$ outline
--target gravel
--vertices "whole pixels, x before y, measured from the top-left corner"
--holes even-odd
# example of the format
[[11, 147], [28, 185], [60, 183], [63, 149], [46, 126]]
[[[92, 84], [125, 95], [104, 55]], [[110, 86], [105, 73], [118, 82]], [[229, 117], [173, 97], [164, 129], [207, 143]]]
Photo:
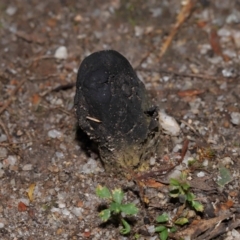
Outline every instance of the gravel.
[[[238, 26], [240, 11], [236, 1], [198, 1], [196, 9], [178, 32], [163, 58], [159, 61], [159, 50], [174, 24], [181, 7], [181, 2], [176, 0], [170, 1], [93, 1], [84, 3], [75, 1], [35, 1], [27, 2], [2, 0], [0, 11], [0, 51], [0, 110], [10, 100], [6, 110], [0, 113], [0, 240], [19, 239], [71, 240], [80, 239], [133, 239], [136, 232], [141, 240], [160, 239], [154, 231], [156, 217], [166, 211], [173, 218], [181, 206], [177, 200], [170, 199], [168, 185], [157, 187], [153, 184], [167, 182], [172, 177], [179, 177], [183, 169], [189, 171], [189, 181], [196, 198], [204, 203], [215, 203], [214, 216], [233, 211], [235, 220], [240, 218], [238, 211], [239, 202], [240, 112], [239, 100], [240, 90], [239, 79], [240, 73], [239, 64], [240, 42]], [[148, 207], [140, 201], [139, 186], [131, 179], [122, 179], [111, 173], [105, 171], [96, 151], [76, 136], [76, 118], [73, 112], [76, 76], [79, 65], [84, 58], [93, 52], [109, 48], [117, 50], [128, 59], [145, 85], [151, 98], [161, 111], [165, 111], [163, 121], [168, 134], [163, 134], [163, 155], [157, 158], [154, 154], [150, 157], [150, 167], [147, 172], [160, 170], [160, 175], [153, 179], [142, 182], [140, 186], [149, 202]], [[125, 191], [124, 203], [135, 202], [140, 212], [131, 220], [132, 232], [129, 236], [121, 236], [119, 232], [121, 226], [112, 222], [102, 223], [99, 217], [99, 211], [108, 203], [96, 196], [95, 190], [99, 184], [113, 189], [120, 186]], [[216, 184], [220, 166], [224, 166], [231, 173], [231, 181], [220, 189]], [[239, 226], [224, 233], [214, 239], [239, 239]], [[213, 48], [214, 42], [210, 35], [212, 30], [216, 31], [216, 36], [221, 48]], [[185, 138], [189, 141], [186, 153], [182, 163], [178, 163], [185, 143]], [[207, 220], [205, 213], [193, 215], [193, 220]], [[13, 97], [9, 95], [22, 80], [26, 80]], [[169, 175], [161, 170], [178, 164]], [[209, 148], [215, 153], [214, 157], [209, 156]], [[223, 222], [230, 225], [233, 217]], [[195, 90], [200, 90], [199, 94], [190, 94]], [[189, 169], [188, 161], [195, 162]], [[190, 224], [178, 230], [188, 229]], [[187, 91], [188, 95], [183, 96], [183, 91]], [[211, 2], [207, 7], [205, 2]], [[35, 186], [32, 193], [31, 186]]]

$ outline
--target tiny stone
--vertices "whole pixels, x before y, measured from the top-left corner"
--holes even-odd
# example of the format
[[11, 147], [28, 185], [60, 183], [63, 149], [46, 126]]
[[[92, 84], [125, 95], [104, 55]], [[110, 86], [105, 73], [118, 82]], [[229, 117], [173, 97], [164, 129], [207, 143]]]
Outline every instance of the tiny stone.
[[64, 203], [59, 203], [58, 206], [60, 208], [65, 208], [66, 206], [66, 204]]
[[4, 228], [4, 223], [0, 222], [0, 229], [3, 228]]
[[74, 21], [77, 22], [81, 22], [83, 19], [81, 15], [79, 14], [75, 16]]
[[7, 136], [5, 134], [1, 134], [0, 137], [0, 142], [8, 141], [7, 140]]
[[62, 133], [61, 132], [54, 129], [53, 129], [49, 131], [48, 132], [48, 137], [53, 138], [58, 138], [58, 139], [62, 137]]
[[173, 148], [173, 152], [175, 152], [175, 153], [182, 149], [182, 144], [175, 144], [177, 145]]
[[155, 226], [153, 225], [149, 225], [151, 226], [147, 226], [147, 229], [150, 234], [154, 233], [155, 231]]
[[137, 37], [141, 37], [144, 31], [143, 28], [139, 27], [140, 26], [135, 26], [135, 36]]
[[23, 171], [27, 171], [32, 170], [32, 164], [27, 164], [25, 165], [24, 165], [22, 169]]
[[55, 153], [57, 157], [58, 158], [64, 158], [64, 154], [61, 152], [57, 152]]
[[205, 173], [201, 171], [202, 172], [197, 173], [197, 177], [200, 177], [198, 178], [203, 177], [205, 176]]
[[65, 46], [60, 46], [55, 52], [54, 57], [58, 59], [67, 59], [68, 56], [67, 49]]
[[170, 116], [163, 112], [159, 112], [159, 122], [162, 128], [165, 130], [166, 134], [173, 136], [178, 136], [180, 132], [180, 128], [179, 125], [174, 118]]
[[240, 234], [237, 230], [233, 229], [232, 231], [232, 235], [234, 238], [235, 239], [240, 239]]
[[6, 148], [2, 147], [0, 147], [0, 159], [3, 159], [7, 157], [8, 152]]
[[150, 165], [154, 165], [156, 161], [157, 160], [153, 157], [151, 157], [150, 160]]
[[13, 6], [9, 6], [6, 10], [6, 13], [10, 16], [12, 16], [16, 13], [17, 9], [17, 8]]
[[4, 174], [4, 170], [0, 169], [0, 178], [2, 178]]
[[17, 130], [17, 133], [16, 133], [18, 137], [22, 136], [23, 135], [23, 131], [21, 130]]
[[236, 125], [239, 125], [240, 123], [240, 113], [238, 112], [232, 112], [231, 115], [231, 122]]
[[64, 209], [63, 208], [62, 213], [67, 216], [71, 214], [70, 213], [67, 209]]
[[204, 160], [202, 165], [205, 167], [208, 166], [208, 160], [206, 159]]
[[15, 165], [15, 164], [17, 160], [16, 156], [14, 156], [10, 155], [10, 157], [9, 155], [7, 159], [9, 164], [10, 165]]
[[75, 207], [72, 209], [72, 213], [76, 216], [78, 217], [82, 216], [83, 209], [81, 208]]
[[231, 158], [229, 157], [224, 157], [221, 161], [224, 166], [231, 164], [233, 164], [233, 162]]
[[151, 9], [150, 10], [151, 14], [152, 12], [152, 17], [154, 18], [159, 17], [162, 13], [162, 8], [153, 8]]

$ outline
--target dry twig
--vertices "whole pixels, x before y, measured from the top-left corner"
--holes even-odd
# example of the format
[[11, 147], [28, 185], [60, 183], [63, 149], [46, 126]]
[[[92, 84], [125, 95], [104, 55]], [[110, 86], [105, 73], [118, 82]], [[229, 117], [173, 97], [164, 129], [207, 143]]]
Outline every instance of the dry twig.
[[188, 0], [187, 2], [182, 8], [180, 12], [177, 17], [177, 20], [174, 26], [169, 35], [164, 42], [161, 48], [159, 56], [161, 61], [161, 59], [169, 47], [172, 41], [178, 30], [185, 21], [190, 15], [192, 12], [193, 8], [195, 4], [195, 1], [193, 0]]

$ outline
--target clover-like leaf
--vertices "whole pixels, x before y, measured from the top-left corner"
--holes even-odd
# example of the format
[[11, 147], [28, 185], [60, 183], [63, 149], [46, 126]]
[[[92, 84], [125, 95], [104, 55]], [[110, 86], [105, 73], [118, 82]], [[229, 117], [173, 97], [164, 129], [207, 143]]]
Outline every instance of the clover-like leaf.
[[157, 217], [156, 220], [158, 223], [163, 223], [167, 222], [169, 218], [167, 214], [168, 213], [163, 213], [163, 214]]
[[121, 204], [122, 200], [124, 196], [124, 195], [123, 191], [121, 189], [117, 189], [117, 188], [112, 191], [113, 200], [118, 203]]
[[174, 186], [179, 187], [180, 185], [180, 183], [178, 179], [171, 178], [169, 182], [170, 184], [170, 186]]
[[162, 231], [161, 231], [159, 235], [161, 240], [167, 240], [168, 238], [168, 229], [167, 228], [165, 229]]
[[102, 210], [99, 214], [99, 215], [103, 222], [105, 222], [110, 218], [111, 214], [111, 213], [110, 209], [104, 209], [106, 210]]
[[197, 211], [202, 212], [203, 212], [204, 208], [204, 207], [200, 202], [196, 201], [192, 201], [192, 203], [191, 203], [193, 208]]
[[175, 221], [175, 224], [180, 225], [186, 225], [184, 224], [188, 223], [188, 219], [183, 217], [179, 218]]
[[174, 226], [169, 229], [171, 233], [173, 233], [177, 231], [177, 228]]
[[136, 204], [130, 203], [126, 204], [123, 204], [119, 207], [121, 207], [121, 211], [129, 215], [132, 215], [137, 214], [139, 209], [134, 205]]
[[121, 211], [121, 205], [118, 203], [114, 202], [113, 201], [110, 205], [109, 209], [116, 214], [120, 213]]
[[219, 169], [219, 180], [217, 181], [218, 185], [220, 185], [222, 187], [228, 183], [232, 180], [232, 177], [230, 172], [226, 167], [222, 166]]
[[190, 185], [186, 182], [185, 182], [181, 184], [181, 187], [185, 190], [183, 191], [187, 191], [190, 187]]
[[161, 232], [166, 229], [166, 227], [162, 225], [155, 227], [155, 232]]
[[187, 196], [187, 201], [191, 202], [195, 199], [195, 195], [193, 193], [189, 192], [188, 192], [186, 196]]
[[101, 198], [105, 198], [110, 199], [112, 197], [110, 192], [108, 188], [104, 186], [104, 187], [100, 185], [98, 185], [96, 189], [96, 195]]

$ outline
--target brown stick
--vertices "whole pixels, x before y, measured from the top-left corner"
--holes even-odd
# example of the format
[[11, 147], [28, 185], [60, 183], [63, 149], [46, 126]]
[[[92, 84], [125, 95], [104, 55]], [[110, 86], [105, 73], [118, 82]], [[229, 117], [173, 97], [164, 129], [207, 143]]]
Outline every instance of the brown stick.
[[161, 50], [159, 55], [160, 61], [161, 59], [169, 47], [172, 41], [178, 30], [185, 21], [190, 15], [192, 12], [193, 8], [195, 4], [195, 1], [191, 0], [188, 0], [187, 2], [182, 8], [180, 12], [177, 17], [177, 20], [174, 26], [169, 35], [164, 42], [161, 48]]

